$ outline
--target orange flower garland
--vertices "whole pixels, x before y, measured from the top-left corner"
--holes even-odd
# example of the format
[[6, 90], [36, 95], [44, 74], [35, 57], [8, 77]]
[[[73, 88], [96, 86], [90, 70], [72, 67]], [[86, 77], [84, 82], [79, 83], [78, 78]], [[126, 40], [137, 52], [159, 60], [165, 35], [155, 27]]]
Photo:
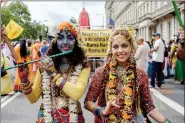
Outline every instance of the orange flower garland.
[[68, 28], [71, 33], [76, 37], [77, 37], [77, 32], [75, 28], [71, 23], [67, 22], [62, 22], [60, 25], [60, 31], [62, 31], [67, 28]]
[[[133, 102], [134, 96], [133, 92], [134, 86], [133, 86], [135, 81], [134, 80], [135, 78], [134, 73], [134, 65], [130, 64], [123, 69], [127, 72], [125, 73], [124, 73], [122, 77], [118, 77], [118, 74], [120, 74], [117, 70], [118, 64], [117, 66], [117, 62], [113, 57], [109, 63], [110, 72], [109, 73], [109, 79], [106, 85], [107, 87], [106, 94], [107, 92], [107, 101], [111, 100], [116, 97], [119, 98], [122, 98], [124, 101], [124, 106], [121, 110], [120, 108], [121, 114], [121, 122], [128, 122], [130, 121], [132, 117], [131, 114]], [[119, 97], [118, 96], [116, 92], [116, 87], [118, 79], [122, 79], [121, 80], [124, 86], [123, 91], [124, 91], [123, 95], [119, 95]], [[111, 114], [109, 117], [109, 121], [113, 122], [120, 121], [120, 119], [117, 119], [116, 115], [115, 114]]]

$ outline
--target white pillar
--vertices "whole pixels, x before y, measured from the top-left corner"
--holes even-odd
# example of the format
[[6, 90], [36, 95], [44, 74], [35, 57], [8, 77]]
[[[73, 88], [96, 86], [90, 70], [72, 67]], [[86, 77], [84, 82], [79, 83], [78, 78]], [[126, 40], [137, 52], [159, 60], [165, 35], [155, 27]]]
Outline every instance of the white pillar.
[[144, 40], [146, 40], [146, 25], [144, 28]]
[[149, 26], [146, 26], [146, 41], [149, 41], [150, 40], [149, 33]]
[[181, 16], [183, 23], [184, 24], [185, 24], [184, 21], [185, 17], [184, 19], [184, 12], [185, 10], [182, 10], [181, 12]]

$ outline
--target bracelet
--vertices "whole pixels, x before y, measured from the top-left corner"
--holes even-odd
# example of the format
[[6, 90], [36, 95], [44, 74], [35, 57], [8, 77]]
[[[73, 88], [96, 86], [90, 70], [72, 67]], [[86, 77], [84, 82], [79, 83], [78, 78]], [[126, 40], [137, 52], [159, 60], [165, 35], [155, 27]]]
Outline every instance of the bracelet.
[[59, 87], [61, 90], [67, 81], [65, 78], [63, 78], [59, 86]]
[[53, 84], [60, 76], [60, 74], [57, 74], [52, 81]]
[[105, 109], [101, 107], [97, 109], [98, 111], [97, 112], [98, 116], [101, 116], [102, 112], [103, 109]]
[[97, 113], [101, 113], [97, 115], [102, 116], [104, 117], [102, 118], [108, 118], [110, 116], [108, 115], [103, 115], [102, 111], [104, 111], [102, 110], [106, 108], [104, 107], [100, 108], [99, 107], [99, 112]]
[[92, 111], [92, 113], [96, 116], [98, 116], [98, 110], [97, 106], [95, 106]]
[[165, 123], [172, 123], [167, 119], [166, 119], [162, 122]]
[[21, 86], [24, 87], [28, 86], [30, 83], [29, 79], [26, 83], [21, 83]]
[[31, 86], [31, 84], [27, 85], [29, 86], [22, 87], [22, 90], [28, 90]]
[[31, 93], [32, 92], [32, 88], [31, 88], [27, 90], [22, 90], [25, 95], [27, 95]]

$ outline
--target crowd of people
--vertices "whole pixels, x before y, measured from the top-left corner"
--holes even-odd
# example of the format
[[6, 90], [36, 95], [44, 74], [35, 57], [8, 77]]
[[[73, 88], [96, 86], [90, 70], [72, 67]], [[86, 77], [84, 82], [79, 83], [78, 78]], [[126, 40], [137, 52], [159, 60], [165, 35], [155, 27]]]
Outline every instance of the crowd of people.
[[185, 71], [184, 66], [185, 68], [185, 63], [184, 34], [183, 28], [180, 27], [176, 40], [171, 40], [168, 42], [164, 41], [161, 37], [160, 33], [154, 33], [152, 36], [152, 41], [145, 41], [144, 38], [140, 37], [137, 39], [137, 43], [138, 47], [135, 53], [135, 60], [136, 58], [137, 67], [144, 70], [148, 75], [150, 79], [150, 87], [158, 88], [162, 87], [160, 86], [165, 83], [164, 79], [167, 78], [174, 77], [175, 83], [177, 83], [184, 84], [185, 80]]
[[[144, 122], [150, 123], [149, 116], [159, 123], [170, 123], [170, 121], [162, 115], [160, 111], [155, 108], [150, 91], [150, 86], [155, 88], [155, 84], [160, 88], [164, 78], [163, 71], [170, 69], [175, 75], [175, 79], [181, 82], [184, 82], [184, 75], [182, 76], [184, 61], [184, 38], [183, 31], [179, 32], [179, 46], [174, 48], [172, 43], [167, 49], [165, 42], [160, 37], [160, 33], [153, 33], [153, 43], [146, 43], [142, 37], [137, 38], [138, 49], [135, 46], [135, 42], [128, 28], [122, 28], [120, 29], [114, 29], [109, 38], [108, 45], [108, 56], [104, 65], [96, 69], [91, 81], [89, 82], [90, 86], [84, 102], [85, 108], [91, 112], [95, 117], [94, 123], [110, 123], [121, 122], [126, 123], [135, 122], [139, 123]], [[90, 66], [83, 50], [78, 44], [78, 34], [75, 27], [70, 22], [62, 22], [59, 26], [60, 31], [56, 33], [57, 35], [49, 45], [46, 41], [39, 42], [38, 40], [35, 42], [28, 39], [22, 39], [13, 47], [4, 32], [4, 28], [2, 28], [1, 38], [7, 43], [1, 45], [3, 50], [9, 49], [9, 52], [6, 51], [2, 52], [1, 59], [1, 80], [1, 85], [7, 84], [3, 78], [8, 77], [10, 82], [13, 81], [14, 87], [3, 93], [6, 94], [11, 91], [21, 91], [29, 101], [31, 103], [35, 103], [42, 97], [42, 101], [36, 122], [37, 123], [59, 123], [63, 122], [68, 123], [85, 123], [85, 118], [79, 100], [82, 96], [87, 88], [90, 72]], [[8, 60], [14, 65], [32, 61], [38, 59], [42, 60], [33, 64], [24, 65], [12, 70], [11, 73], [6, 74], [2, 77], [2, 68], [7, 68]], [[61, 53], [65, 53], [67, 51], [72, 51], [71, 53], [56, 57], [49, 58], [49, 56]], [[5, 89], [10, 85], [0, 87]], [[171, 66], [172, 61], [176, 64]], [[177, 61], [173, 61], [174, 56]], [[168, 56], [164, 55], [167, 51]], [[151, 81], [149, 82], [148, 74]], [[172, 53], [173, 51], [177, 53]]]
[[[7, 36], [5, 34], [3, 37], [2, 35], [2, 40], [4, 40], [4, 42], [1, 42], [1, 68], [4, 68], [13, 67], [18, 64], [24, 63], [25, 62], [29, 62], [33, 60], [36, 60], [45, 55], [49, 46], [49, 45], [44, 39], [41, 43], [39, 40], [33, 41], [35, 40], [25, 39], [21, 38], [18, 42], [10, 42]], [[2, 77], [2, 74], [1, 77], [1, 95], [5, 95], [12, 91], [18, 91], [22, 92], [21, 83], [18, 73], [18, 69], [16, 68], [14, 68], [10, 70], [5, 71], [8, 73]], [[36, 74], [37, 69], [39, 68], [39, 64], [38, 63], [28, 64], [29, 70], [29, 79], [32, 83], [34, 78], [34, 77]], [[13, 83], [13, 87], [12, 85]]]

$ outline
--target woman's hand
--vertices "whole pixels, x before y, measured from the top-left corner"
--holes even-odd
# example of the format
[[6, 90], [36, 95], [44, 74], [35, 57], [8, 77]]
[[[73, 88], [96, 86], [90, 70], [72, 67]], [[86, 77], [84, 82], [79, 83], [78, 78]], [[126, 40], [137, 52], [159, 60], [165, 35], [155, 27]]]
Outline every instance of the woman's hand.
[[5, 25], [1, 25], [1, 39], [5, 39], [5, 38], [7, 35], [5, 28]]
[[56, 73], [56, 72], [53, 60], [49, 57], [48, 56], [44, 56], [43, 58], [42, 56], [40, 63], [39, 61], [40, 67], [41, 68], [45, 69], [47, 73], [51, 75], [52, 73]]
[[114, 112], [114, 110], [118, 109], [122, 106], [120, 106], [117, 104], [117, 100], [115, 99], [111, 99], [113, 100], [108, 101], [105, 108], [102, 112], [103, 115], [108, 115]]
[[27, 65], [23, 65], [23, 66], [18, 67], [18, 74], [22, 83], [26, 83], [30, 80], [28, 80], [29, 73], [28, 66]]

